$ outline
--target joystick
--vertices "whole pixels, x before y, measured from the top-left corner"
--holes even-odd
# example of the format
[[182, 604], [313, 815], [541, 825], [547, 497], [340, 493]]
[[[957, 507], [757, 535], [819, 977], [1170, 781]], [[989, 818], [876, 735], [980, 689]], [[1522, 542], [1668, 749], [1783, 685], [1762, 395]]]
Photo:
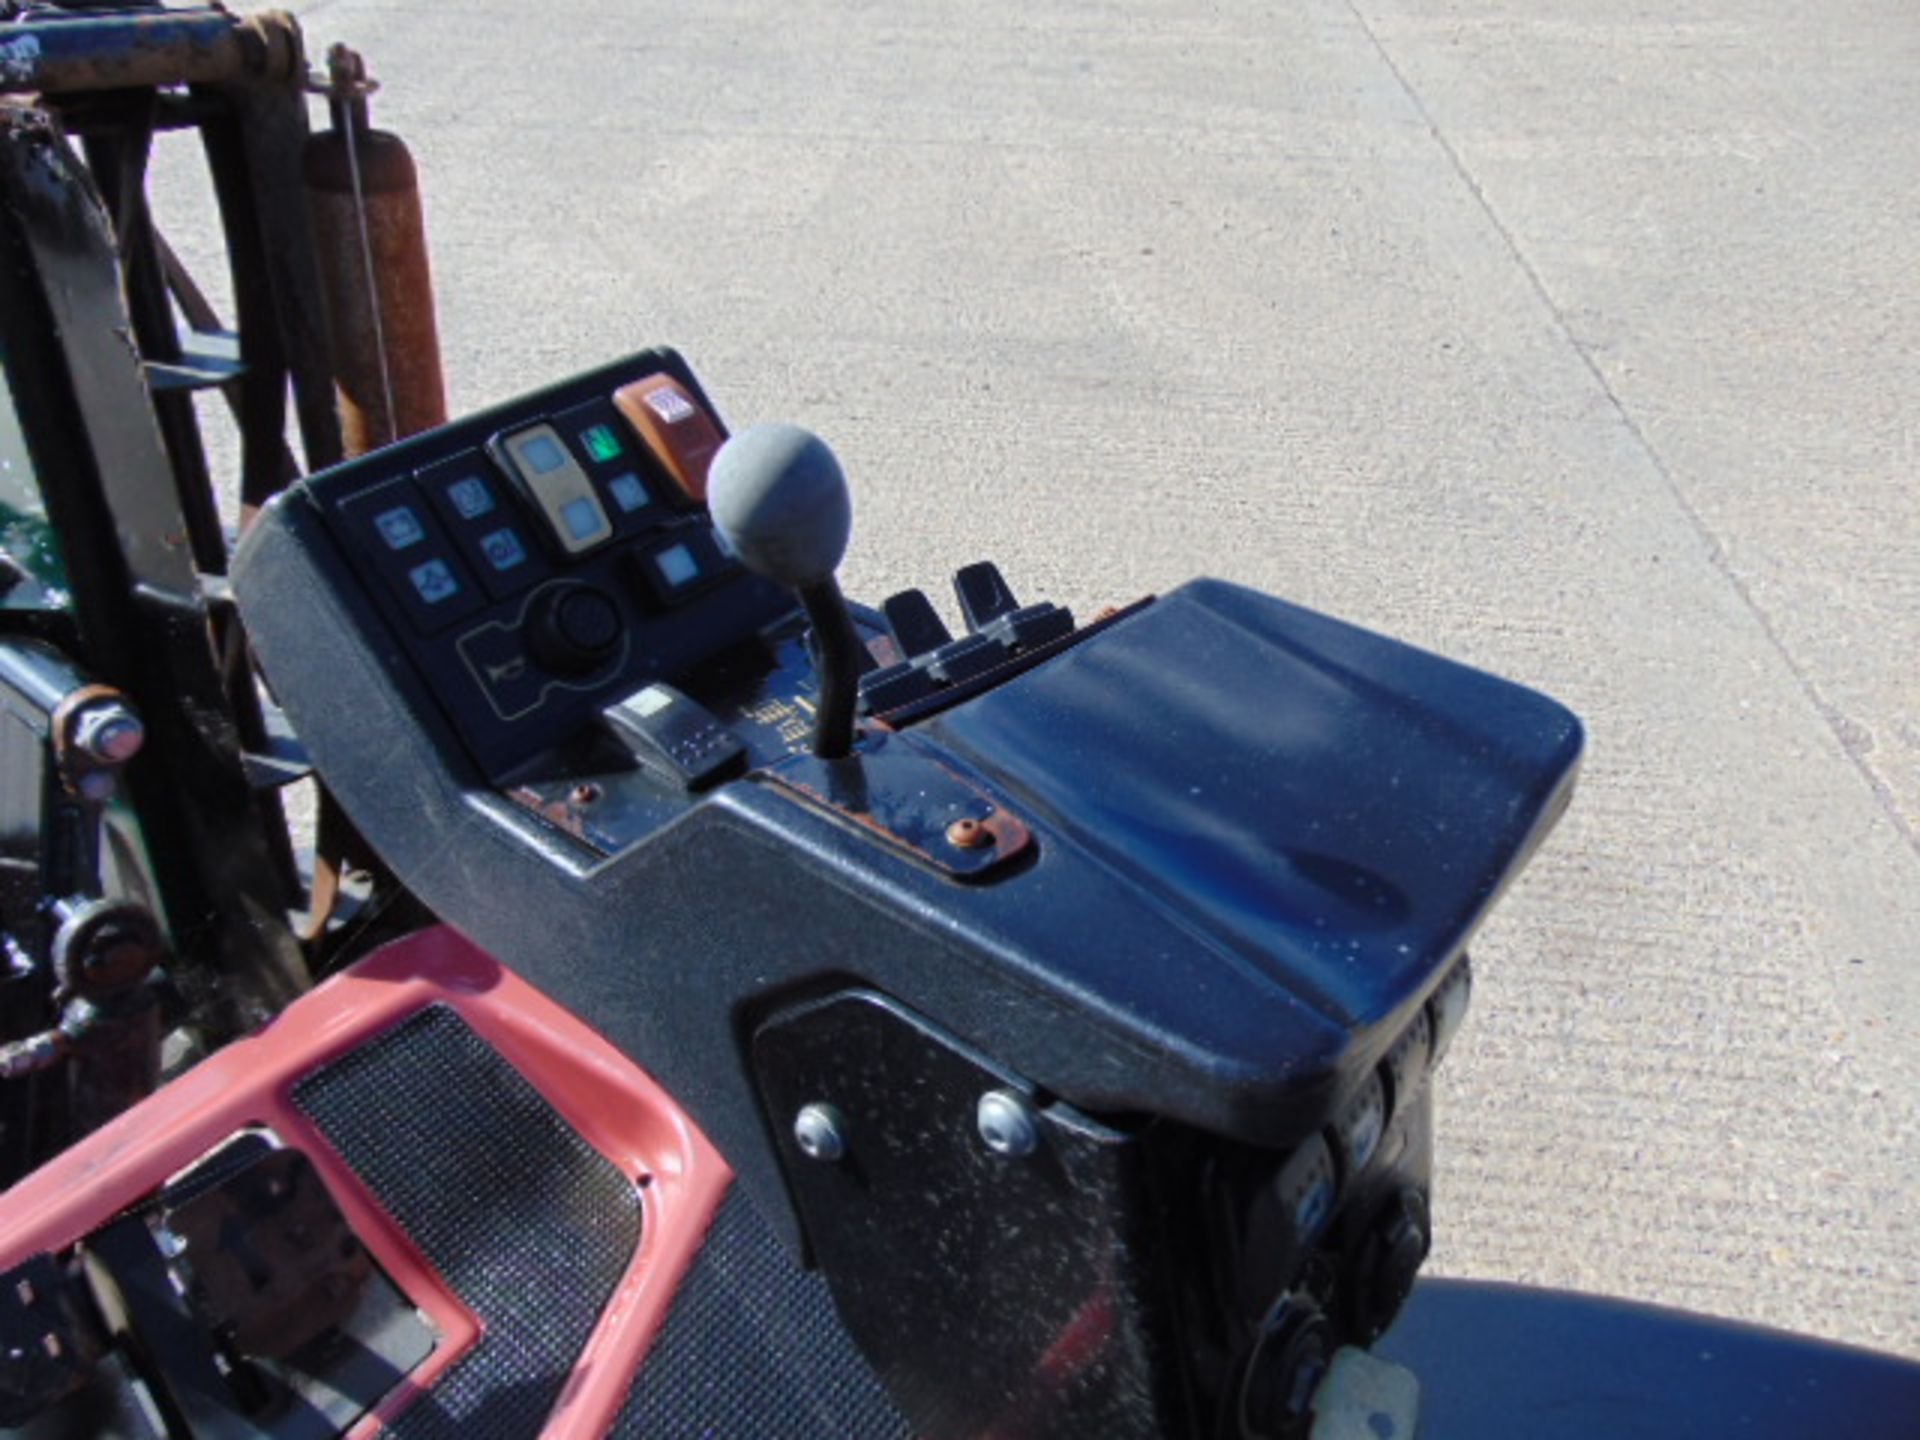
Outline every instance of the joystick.
[[752, 572], [795, 591], [813, 627], [815, 661], [819, 674], [819, 701], [812, 752], [822, 759], [841, 759], [851, 751], [861, 648], [834, 573], [845, 551], [852, 523], [845, 474], [824, 441], [799, 426], [780, 423], [753, 426], [733, 436], [718, 450], [709, 475], [708, 500], [714, 524], [738, 560]]

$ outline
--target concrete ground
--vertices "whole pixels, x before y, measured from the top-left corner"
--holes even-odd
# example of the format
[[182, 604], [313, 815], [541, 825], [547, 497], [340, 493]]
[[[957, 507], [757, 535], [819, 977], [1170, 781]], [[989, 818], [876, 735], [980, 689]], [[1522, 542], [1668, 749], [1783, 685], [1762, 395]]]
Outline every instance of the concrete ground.
[[1438, 1268], [1663, 1301], [1920, 1355], [1920, 352], [1920, 13], [1907, 1], [1298, 0], [1294, 3], [643, 3], [343, 0], [304, 7], [311, 38], [358, 45], [387, 86], [375, 108], [422, 159], [455, 407], [488, 403], [649, 342], [681, 346], [734, 423], [788, 417], [830, 438], [857, 487], [848, 591], [870, 599], [992, 556], [1021, 590], [1088, 610], [1207, 573], [1262, 587], [1528, 682], [1571, 704], [1590, 725], [1590, 758], [1570, 818], [1478, 942], [1476, 1009], [1442, 1076]]

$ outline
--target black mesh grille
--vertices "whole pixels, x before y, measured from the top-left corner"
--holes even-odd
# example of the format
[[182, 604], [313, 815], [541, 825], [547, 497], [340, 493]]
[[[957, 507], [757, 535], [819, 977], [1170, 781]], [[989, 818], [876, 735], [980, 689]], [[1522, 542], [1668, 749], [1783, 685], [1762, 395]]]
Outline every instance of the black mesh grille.
[[537, 1435], [604, 1305], [637, 1249], [641, 1212], [633, 1184], [571, 1129], [534, 1088], [449, 1009], [434, 1006], [300, 1083], [294, 1099], [486, 1327], [481, 1340], [432, 1390], [405, 1409], [389, 1431], [403, 1440], [516, 1440]]
[[824, 1279], [797, 1266], [737, 1185], [725, 1198], [701, 1250], [680, 1285], [662, 1332], [656, 1340], [610, 1433], [621, 1440], [836, 1440], [907, 1440], [911, 1432], [841, 1326]]

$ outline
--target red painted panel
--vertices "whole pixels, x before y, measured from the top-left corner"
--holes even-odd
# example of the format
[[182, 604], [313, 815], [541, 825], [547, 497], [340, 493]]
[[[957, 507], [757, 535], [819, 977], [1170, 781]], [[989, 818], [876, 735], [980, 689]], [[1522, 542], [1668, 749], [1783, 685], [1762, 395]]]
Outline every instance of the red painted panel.
[[643, 1217], [640, 1244], [543, 1432], [551, 1440], [599, 1435], [613, 1418], [732, 1177], [724, 1160], [657, 1083], [582, 1022], [447, 928], [435, 928], [385, 947], [290, 1006], [259, 1032], [222, 1050], [0, 1196], [0, 1269], [40, 1251], [64, 1249], [158, 1187], [241, 1128], [264, 1125], [309, 1156], [350, 1225], [393, 1281], [427, 1316], [442, 1338], [434, 1352], [355, 1434], [372, 1433], [473, 1344], [486, 1322], [458, 1302], [425, 1258], [290, 1101], [292, 1089], [303, 1077], [431, 1004], [446, 1004], [536, 1087], [560, 1115], [641, 1190]]

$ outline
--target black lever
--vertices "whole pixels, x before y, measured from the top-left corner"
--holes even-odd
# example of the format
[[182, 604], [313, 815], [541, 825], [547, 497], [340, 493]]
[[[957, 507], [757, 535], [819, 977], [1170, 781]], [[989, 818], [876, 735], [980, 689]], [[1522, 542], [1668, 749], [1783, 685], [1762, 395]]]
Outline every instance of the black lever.
[[882, 611], [902, 656], [910, 658], [936, 650], [952, 641], [952, 635], [926, 595], [918, 589], [908, 589], [889, 597], [882, 605]]
[[852, 747], [861, 647], [834, 573], [845, 552], [851, 529], [850, 502], [844, 473], [827, 444], [809, 432], [791, 424], [765, 424], [738, 432], [721, 447], [709, 471], [707, 499], [716, 527], [741, 563], [753, 572], [795, 591], [812, 623], [820, 696], [812, 746], [822, 760], [844, 757]]
[[980, 561], [961, 568], [954, 576], [954, 589], [969, 631], [979, 632], [996, 620], [1020, 609], [1019, 603], [996, 565], [989, 561]]

